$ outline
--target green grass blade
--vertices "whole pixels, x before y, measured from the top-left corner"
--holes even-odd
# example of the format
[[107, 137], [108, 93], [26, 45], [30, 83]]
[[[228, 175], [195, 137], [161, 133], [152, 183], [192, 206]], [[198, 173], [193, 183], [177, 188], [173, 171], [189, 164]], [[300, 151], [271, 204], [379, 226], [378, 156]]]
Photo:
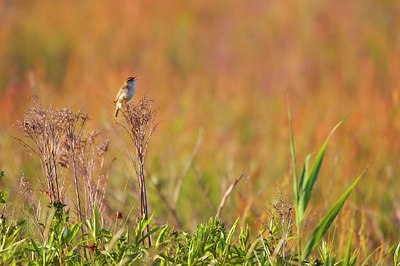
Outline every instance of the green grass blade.
[[304, 207], [304, 212], [309, 202], [316, 182], [318, 178], [324, 157], [327, 145], [329, 141], [333, 134], [337, 129], [346, 119], [343, 119], [332, 129], [327, 138], [321, 147], [317, 154], [310, 171], [309, 175], [306, 175], [305, 178], [306, 178], [300, 187], [304, 193], [304, 203], [303, 201]]
[[290, 143], [291, 153], [293, 168], [293, 172], [294, 190], [294, 194], [297, 195], [297, 169], [296, 152], [295, 147], [293, 130], [291, 117], [291, 113], [289, 107], [288, 109], [289, 127]]
[[299, 192], [297, 180], [297, 169], [296, 152], [294, 138], [292, 123], [291, 114], [289, 107], [288, 110], [289, 128], [290, 142], [290, 146], [292, 162], [293, 172], [293, 186], [294, 202], [294, 206], [296, 214], [296, 225], [298, 230], [300, 230], [301, 217], [302, 217], [301, 213], [299, 211]]
[[343, 266], [350, 266], [351, 264], [351, 256], [352, 240], [352, 234], [353, 234], [352, 230], [351, 230], [346, 252], [345, 257], [343, 262]]
[[394, 253], [393, 259], [394, 263], [395, 266], [399, 266], [400, 264], [400, 242], [399, 242]]
[[304, 190], [305, 188], [305, 183], [309, 175], [309, 167], [311, 159], [312, 154], [310, 154], [306, 156], [305, 162], [303, 166], [302, 172], [300, 176], [300, 178], [299, 185], [298, 185], [300, 190]]
[[137, 244], [139, 246], [141, 242], [142, 242], [147, 238], [150, 236], [151, 236], [160, 229], [160, 227], [156, 227], [150, 230], [140, 238], [138, 239]]
[[236, 230], [237, 226], [238, 226], [239, 218], [237, 218], [235, 222], [232, 226], [226, 238], [225, 244], [227, 245], [231, 244], [231, 242], [233, 235]]
[[100, 230], [100, 222], [99, 213], [97, 207], [95, 207], [93, 211], [93, 229], [92, 233], [93, 239], [96, 243]]
[[40, 256], [41, 252], [38, 246], [34, 240], [32, 238], [31, 241], [33, 248], [36, 252], [38, 255], [39, 256]]
[[75, 237], [79, 231], [81, 227], [82, 223], [80, 222], [75, 223], [73, 226], [72, 226], [68, 232], [67, 236], [66, 237], [66, 241], [65, 239], [66, 244], [70, 244]]
[[367, 265], [372, 265], [370, 260], [371, 260], [372, 257], [377, 253], [383, 249], [385, 244], [382, 244], [376, 248], [372, 251], [370, 251], [368, 255], [364, 260], [363, 262], [358, 265], [364, 266], [365, 265], [369, 266]]
[[305, 181], [307, 174], [308, 176], [308, 170], [311, 157], [309, 154], [306, 158], [302, 171], [300, 178], [298, 199], [295, 199], [296, 203], [295, 206], [297, 215], [296, 218], [297, 226], [300, 227], [304, 218], [304, 214], [306, 209], [306, 204], [304, 194], [305, 194], [305, 190], [303, 189], [304, 179]]
[[[311, 154], [306, 157], [302, 172], [300, 178], [299, 184], [297, 186], [297, 176], [294, 176], [293, 184], [294, 188], [294, 203], [296, 214], [296, 224], [298, 232], [299, 232], [301, 226], [305, 216], [305, 212], [311, 197], [314, 187], [319, 175], [320, 168], [321, 168], [327, 145], [331, 137], [336, 130], [347, 118], [346, 118], [341, 121], [333, 128], [325, 141], [318, 152], [313, 164], [309, 174], [309, 167], [311, 159]], [[294, 148], [294, 143], [292, 131], [291, 133], [291, 144], [293, 150]], [[292, 157], [296, 155], [292, 152]], [[299, 246], [299, 253], [301, 249]], [[297, 244], [300, 246], [300, 243]], [[293, 160], [295, 161], [295, 157]]]
[[161, 227], [160, 233], [159, 233], [155, 244], [155, 248], [157, 249], [167, 244], [165, 241], [167, 236], [168, 236], [171, 229], [170, 228], [167, 224]]
[[330, 226], [340, 211], [348, 197], [363, 175], [366, 173], [366, 169], [351, 185], [344, 193], [335, 204], [323, 218], [315, 229], [310, 238], [302, 254], [302, 260], [308, 257], [313, 250], [317, 247], [323, 236]]

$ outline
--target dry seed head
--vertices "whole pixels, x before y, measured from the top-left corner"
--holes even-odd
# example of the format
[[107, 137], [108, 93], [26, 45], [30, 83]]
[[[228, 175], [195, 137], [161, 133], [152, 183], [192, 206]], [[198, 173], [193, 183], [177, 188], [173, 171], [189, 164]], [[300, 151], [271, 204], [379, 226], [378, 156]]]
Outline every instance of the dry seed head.
[[97, 130], [93, 130], [95, 131], [92, 131], [88, 138], [88, 140], [90, 143], [94, 143], [96, 140], [101, 134], [101, 132]]
[[107, 139], [102, 145], [97, 148], [97, 150], [98, 156], [103, 157], [107, 151], [110, 143], [110, 140]]
[[143, 141], [146, 135], [150, 132], [154, 131], [156, 126], [155, 119], [155, 112], [152, 108], [152, 104], [153, 100], [149, 98], [146, 95], [136, 104], [132, 102], [123, 105], [122, 112], [125, 119], [128, 125], [134, 139], [139, 141]]

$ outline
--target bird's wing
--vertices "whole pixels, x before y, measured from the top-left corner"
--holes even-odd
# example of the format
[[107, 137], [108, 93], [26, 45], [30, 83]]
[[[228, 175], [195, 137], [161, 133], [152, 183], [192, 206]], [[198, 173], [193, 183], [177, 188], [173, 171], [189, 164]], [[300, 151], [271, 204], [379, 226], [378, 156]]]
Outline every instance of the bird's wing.
[[116, 97], [115, 102], [117, 102], [125, 92], [126, 90], [126, 88], [124, 84], [119, 90]]

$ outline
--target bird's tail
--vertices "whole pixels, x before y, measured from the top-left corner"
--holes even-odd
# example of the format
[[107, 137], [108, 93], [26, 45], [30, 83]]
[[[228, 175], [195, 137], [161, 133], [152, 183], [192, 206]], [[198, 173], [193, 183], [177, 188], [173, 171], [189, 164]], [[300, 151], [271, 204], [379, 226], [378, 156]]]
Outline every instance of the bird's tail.
[[114, 116], [117, 117], [119, 112], [119, 110], [121, 106], [122, 105], [118, 102], [117, 102]]

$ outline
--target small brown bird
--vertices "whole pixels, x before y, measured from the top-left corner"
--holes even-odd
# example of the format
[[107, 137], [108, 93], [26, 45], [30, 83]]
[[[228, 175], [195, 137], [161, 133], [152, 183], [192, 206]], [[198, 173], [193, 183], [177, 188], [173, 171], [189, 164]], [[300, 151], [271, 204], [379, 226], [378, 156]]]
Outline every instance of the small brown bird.
[[116, 103], [115, 117], [117, 117], [118, 113], [122, 106], [122, 103], [125, 103], [132, 99], [134, 95], [136, 83], [136, 77], [129, 77], [121, 87], [118, 92], [115, 100], [114, 103]]

